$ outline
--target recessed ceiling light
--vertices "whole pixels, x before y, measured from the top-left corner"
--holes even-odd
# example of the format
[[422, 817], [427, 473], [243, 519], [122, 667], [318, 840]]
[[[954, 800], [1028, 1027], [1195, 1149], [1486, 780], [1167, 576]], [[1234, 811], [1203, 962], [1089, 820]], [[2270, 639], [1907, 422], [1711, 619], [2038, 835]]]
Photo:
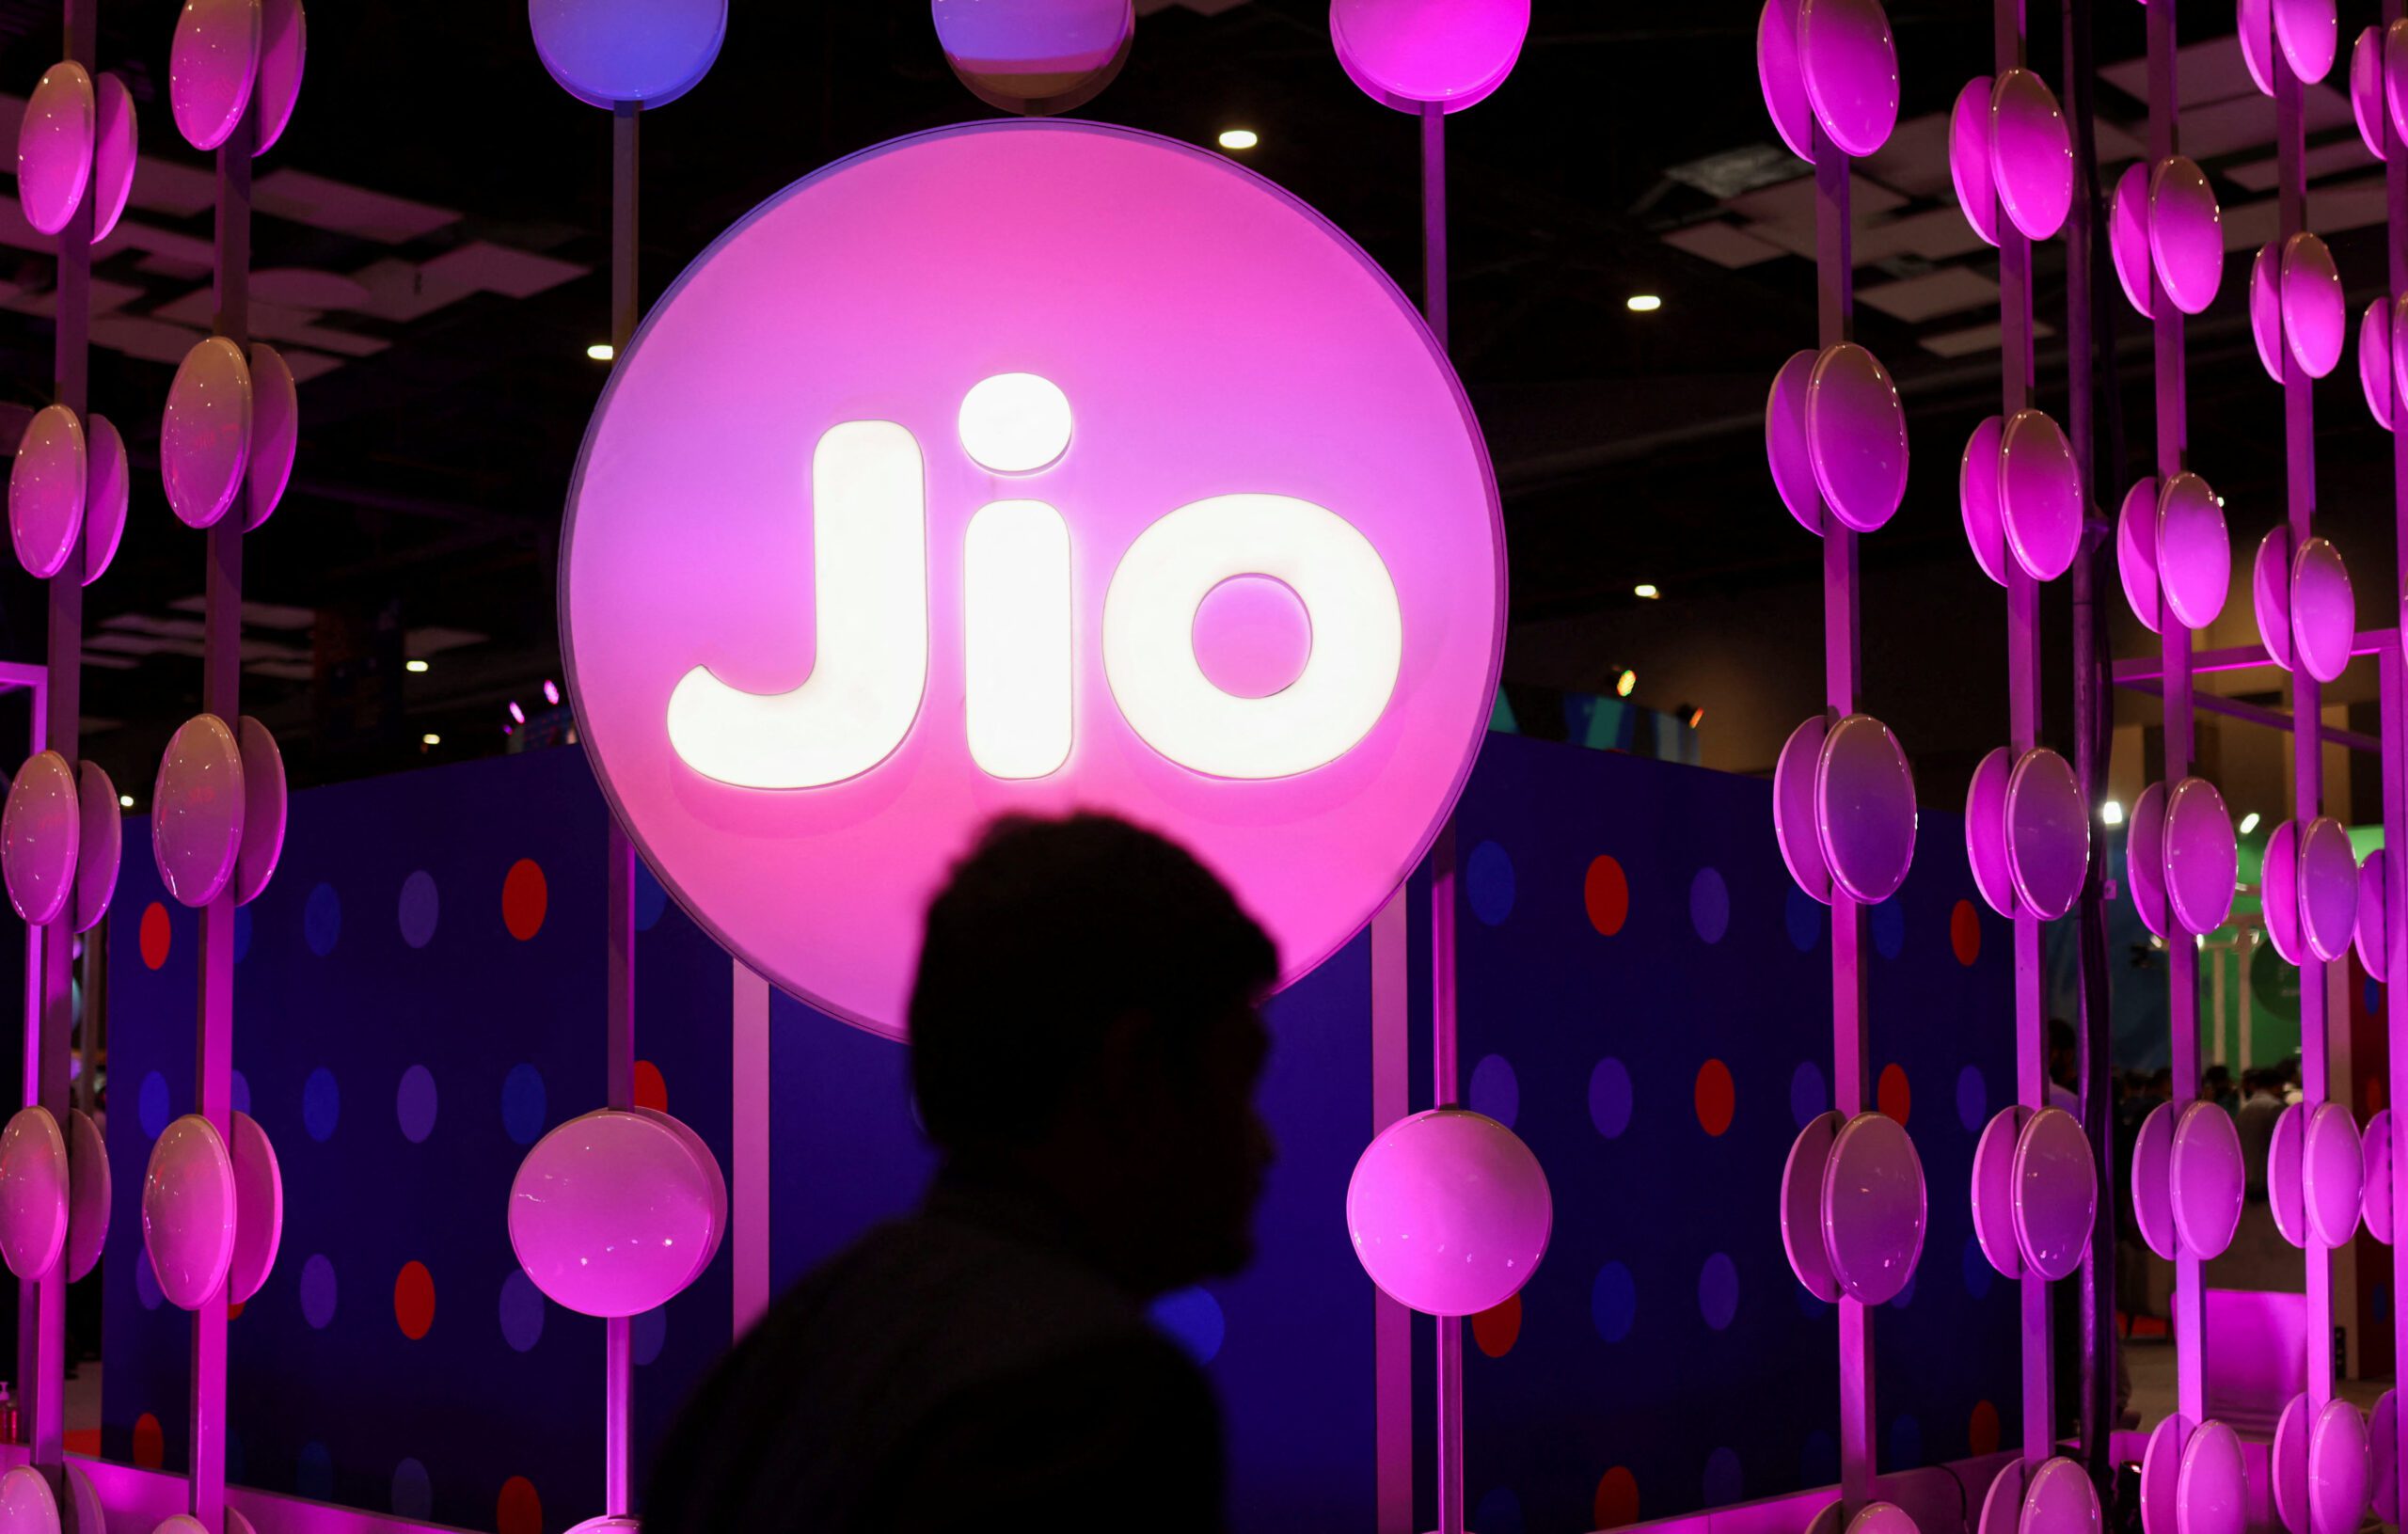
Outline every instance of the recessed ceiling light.
[[2254, 831], [2260, 823], [2261, 817], [2258, 813], [2253, 811], [2244, 815], [2238, 828], [2240, 833], [2245, 835]]
[[427, 747], [437, 747], [442, 743], [439, 734], [428, 733], [422, 735], [422, 744]]
[[135, 807], [135, 801], [133, 796], [121, 794], [119, 799], [121, 808], [130, 809]]
[[586, 355], [590, 359], [599, 362], [611, 362], [615, 356], [615, 349], [610, 343], [599, 342], [591, 344], [586, 349]]
[[2125, 814], [2123, 806], [2117, 800], [2108, 799], [2101, 807], [2101, 821], [2108, 826], [2115, 826], [2124, 823]]
[[1626, 307], [1631, 312], [1644, 313], [1656, 311], [1662, 308], [1662, 299], [1657, 295], [1650, 293], [1641, 293], [1632, 295], [1626, 299]]
[[1246, 150], [1257, 147], [1259, 137], [1254, 130], [1241, 128], [1233, 128], [1219, 133], [1217, 142], [1221, 148], [1230, 150]]
[[1625, 669], [1620, 672], [1616, 685], [1617, 697], [1627, 698], [1635, 690], [1636, 681], [1636, 671]]
[[425, 673], [430, 671], [430, 662], [421, 658], [410, 658], [404, 663], [406, 672], [415, 674]]
[[1660, 598], [1660, 590], [1653, 583], [1640, 583], [1634, 587], [1634, 595], [1639, 599], [1653, 600]]

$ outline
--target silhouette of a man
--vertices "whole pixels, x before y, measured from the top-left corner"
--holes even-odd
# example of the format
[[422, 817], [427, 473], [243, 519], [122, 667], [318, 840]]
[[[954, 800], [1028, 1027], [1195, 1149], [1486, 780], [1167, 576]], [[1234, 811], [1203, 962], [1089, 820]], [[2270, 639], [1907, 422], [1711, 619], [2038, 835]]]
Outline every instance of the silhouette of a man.
[[649, 1491], [646, 1534], [908, 1534], [1018, 1529], [1214, 1534], [1226, 1525], [1219, 1409], [1200, 1370], [1145, 1318], [1151, 1297], [1244, 1267], [1271, 1142], [1251, 1102], [1268, 1043], [1255, 1006], [1277, 973], [1274, 944], [1219, 881], [1185, 851], [1153, 833], [1101, 814], [1049, 821], [1009, 816], [991, 827], [931, 905], [910, 1011], [912, 1078], [921, 1117], [944, 1160], [919, 1212], [873, 1231], [798, 1284], [720, 1364], [671, 1431]]

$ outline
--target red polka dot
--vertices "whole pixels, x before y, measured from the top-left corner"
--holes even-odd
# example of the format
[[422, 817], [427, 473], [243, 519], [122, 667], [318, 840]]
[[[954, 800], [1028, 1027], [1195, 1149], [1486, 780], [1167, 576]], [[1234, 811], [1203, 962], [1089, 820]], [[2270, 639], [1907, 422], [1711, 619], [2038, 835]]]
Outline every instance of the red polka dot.
[[1960, 964], [1969, 967], [1975, 963], [1979, 956], [1981, 945], [1981, 927], [1979, 914], [1972, 900], [1959, 899], [1952, 910], [1950, 925], [1950, 941], [1955, 956]]
[[146, 967], [153, 972], [162, 968], [169, 954], [172, 934], [169, 915], [163, 903], [154, 901], [146, 908], [140, 920], [138, 936], [140, 955]]
[[1628, 915], [1629, 893], [1627, 880], [1622, 866], [1613, 857], [1601, 855], [1592, 861], [1585, 877], [1583, 896], [1588, 917], [1601, 935], [1613, 936], [1621, 930]]
[[503, 1485], [497, 1499], [496, 1525], [498, 1534], [543, 1534], [543, 1512], [539, 1495], [533, 1484], [525, 1477], [512, 1477]]
[[521, 859], [511, 867], [506, 877], [502, 901], [505, 923], [511, 934], [521, 941], [532, 939], [542, 927], [547, 911], [548, 894], [547, 879], [541, 867], [531, 859]]
[[1481, 1352], [1491, 1357], [1502, 1357], [1512, 1350], [1517, 1340], [1522, 1321], [1522, 1303], [1518, 1293], [1497, 1306], [1476, 1314], [1472, 1319], [1472, 1329], [1475, 1340]]
[[1628, 1468], [1617, 1465], [1607, 1471], [1597, 1486], [1592, 1508], [1594, 1528], [1601, 1530], [1622, 1526], [1636, 1522], [1639, 1515], [1639, 1494], [1635, 1477]]
[[662, 1073], [655, 1064], [647, 1060], [637, 1060], [633, 1068], [633, 1106], [664, 1113], [668, 1111], [667, 1090]]
[[1892, 1063], [1884, 1067], [1878, 1080], [1877, 1090], [1877, 1104], [1878, 1111], [1903, 1126], [1908, 1122], [1911, 1102], [1910, 1083], [1901, 1065]]
[[422, 1263], [413, 1260], [401, 1270], [395, 1284], [393, 1302], [396, 1320], [404, 1335], [412, 1340], [422, 1339], [431, 1328], [436, 1311], [436, 1291], [430, 1272]]
[[228, 1311], [228, 1318], [230, 1321], [240, 1318], [245, 1308], [245, 1302], [235, 1301], [230, 1301]]
[[164, 1459], [164, 1432], [159, 1419], [153, 1414], [144, 1413], [139, 1415], [133, 1428], [132, 1446], [133, 1458], [137, 1467], [149, 1470], [160, 1469]]
[[2364, 1092], [2366, 1112], [2369, 1115], [2384, 1109], [2387, 1099], [2387, 1093], [2384, 1080], [2378, 1076], [2371, 1076], [2367, 1079]]
[[1973, 1455], [1985, 1455], [1997, 1451], [2001, 1441], [2001, 1423], [1998, 1410], [1992, 1402], [1986, 1400], [1976, 1403], [1972, 1412], [1969, 1426], [1969, 1446]]
[[1734, 1082], [1727, 1067], [1718, 1059], [1709, 1059], [1701, 1067], [1695, 1082], [1694, 1096], [1695, 1109], [1700, 1124], [1710, 1136], [1721, 1136], [1729, 1128], [1734, 1116], [1735, 1101]]

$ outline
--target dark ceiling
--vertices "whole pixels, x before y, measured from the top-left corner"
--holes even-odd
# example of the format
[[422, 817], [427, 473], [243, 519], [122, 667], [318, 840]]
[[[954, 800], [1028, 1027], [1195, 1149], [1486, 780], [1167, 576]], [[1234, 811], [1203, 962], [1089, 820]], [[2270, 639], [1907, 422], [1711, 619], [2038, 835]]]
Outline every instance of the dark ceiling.
[[[551, 568], [562, 495], [603, 371], [583, 350], [607, 335], [610, 125], [544, 73], [518, 5], [325, 0], [311, 10], [308, 82], [288, 135], [258, 166], [406, 203], [325, 215], [293, 189], [256, 223], [256, 268], [356, 277], [378, 295], [351, 312], [300, 313], [322, 371], [306, 381], [296, 487], [247, 553], [247, 594], [262, 607], [246, 706], [271, 720], [301, 782], [499, 751], [510, 701], [533, 708], [557, 662]], [[1508, 680], [1600, 691], [1624, 664], [1640, 671], [1640, 704], [1704, 705], [1707, 764], [1761, 770], [1790, 724], [1816, 707], [1817, 550], [1774, 498], [1761, 451], [1761, 402], [1774, 370], [1814, 335], [1813, 264], [1790, 253], [1732, 267], [1665, 243], [1729, 210], [1695, 184], [1697, 161], [1776, 145], [1756, 92], [1753, 3], [1548, 0], [1511, 82], [1450, 122], [1454, 352], [1494, 446], [1512, 537], [1514, 616]], [[643, 120], [642, 291], [655, 295], [727, 225], [779, 187], [836, 156], [905, 132], [988, 114], [945, 68], [926, 8], [734, 0], [725, 49], [699, 88]], [[1216, 14], [1152, 0], [1124, 71], [1085, 114], [1201, 142], [1236, 124], [1261, 134], [1244, 161], [1322, 209], [1418, 293], [1419, 182], [1415, 123], [1358, 94], [1331, 56], [1324, 0], [1203, 0]], [[1868, 702], [1900, 729], [1936, 802], [2004, 732], [2004, 599], [1973, 568], [1955, 514], [1957, 450], [1998, 396], [1996, 353], [1936, 356], [1932, 325], [1862, 308], [1859, 334], [1895, 372], [1908, 403], [1916, 460], [1907, 510], [1864, 546]], [[175, 247], [210, 237], [212, 214], [187, 196], [209, 162], [174, 139], [162, 88], [174, 0], [103, 0], [102, 65], [123, 72], [142, 104], [147, 166], [134, 213], [150, 244], [103, 254], [120, 347], [95, 353], [92, 405], [119, 423], [139, 465], [152, 465], [159, 411], [182, 339], [144, 319], [187, 315], [198, 275]], [[87, 751], [124, 783], [147, 785], [166, 734], [199, 705], [187, 601], [200, 590], [201, 539], [169, 516], [152, 467], [141, 470], [124, 551], [91, 593], [87, 631], [130, 635], [87, 680]], [[2227, 498], [2240, 557], [2281, 514], [2280, 396], [2254, 361], [2240, 303], [2246, 252], [2229, 261], [2223, 299], [2192, 327], [2192, 434], [2202, 470]], [[2357, 400], [2353, 357], [2318, 390], [2325, 522], [2359, 571], [2363, 609], [2392, 568], [2387, 446]], [[1988, 9], [1954, 0], [1892, 0], [1909, 120], [1944, 111], [1966, 79], [1989, 70]], [[0, 357], [16, 404], [47, 399], [50, 261], [19, 226], [1, 270]], [[0, 87], [22, 96], [58, 53], [56, 0], [0, 0]], [[433, 662], [392, 691], [365, 696], [343, 657], [377, 654], [381, 632]], [[40, 655], [40, 587], [0, 576], [0, 628], [14, 656]], [[2380, 226], [2334, 236], [2354, 306], [2381, 285]], [[2141, 8], [2095, 0], [2102, 65], [2140, 55]], [[2121, 310], [2132, 443], [2147, 441], [2145, 336]], [[2062, 244], [2040, 253], [2039, 314], [2063, 329]], [[2036, 5], [2033, 64], [2061, 84], [2057, 12]], [[1907, 252], [1859, 271], [1861, 286], [1925, 275], [1944, 264]], [[2044, 346], [2041, 402], [2063, 415], [2064, 355]], [[391, 293], [440, 272], [470, 272], [436, 303]], [[1890, 219], [1953, 205], [1925, 190], [1891, 198]], [[2136, 127], [2141, 104], [2108, 87], [2101, 112]], [[2196, 38], [2230, 31], [2229, 9], [2201, 5]], [[2219, 177], [2266, 154], [2263, 146], [2208, 160]], [[2359, 4], [2343, 16], [2344, 43], [2375, 16]], [[2227, 208], [2263, 194], [2220, 180]], [[1652, 315], [1624, 308], [1639, 291], [1664, 297]]]

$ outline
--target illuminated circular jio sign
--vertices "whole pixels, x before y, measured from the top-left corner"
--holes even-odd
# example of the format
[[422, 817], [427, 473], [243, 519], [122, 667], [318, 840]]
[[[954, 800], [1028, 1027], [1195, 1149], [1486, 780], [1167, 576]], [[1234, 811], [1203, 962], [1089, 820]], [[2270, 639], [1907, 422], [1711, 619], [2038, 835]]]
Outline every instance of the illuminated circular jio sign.
[[619, 361], [586, 435], [563, 531], [562, 632], [577, 718], [608, 795], [652, 867], [720, 941], [784, 988], [860, 1026], [901, 1037], [924, 906], [985, 822], [1001, 813], [1106, 810], [1187, 844], [1275, 934], [1288, 981], [1346, 942], [1414, 867], [1454, 804], [1491, 715], [1500, 653], [1506, 574], [1496, 489], [1481, 435], [1452, 371], [1406, 299], [1355, 245], [1297, 200], [1220, 156], [1146, 134], [1071, 121], [1001, 121], [915, 134], [850, 157], [785, 188], [729, 230], [676, 281]]

